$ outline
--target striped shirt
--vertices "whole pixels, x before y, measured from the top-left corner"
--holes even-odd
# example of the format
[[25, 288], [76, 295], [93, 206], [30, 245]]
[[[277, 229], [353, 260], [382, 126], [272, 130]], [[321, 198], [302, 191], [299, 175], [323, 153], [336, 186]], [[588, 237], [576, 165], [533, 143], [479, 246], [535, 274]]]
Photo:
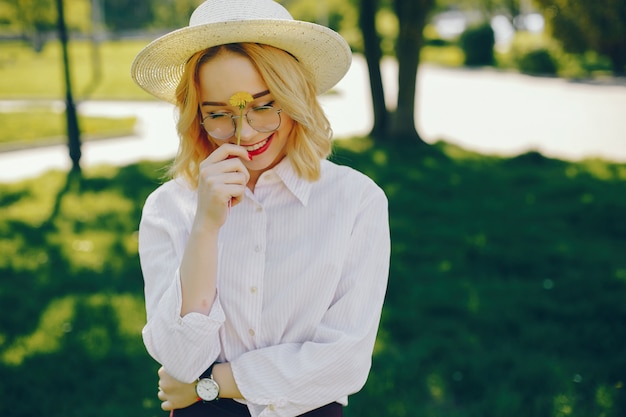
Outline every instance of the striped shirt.
[[277, 416], [292, 417], [335, 401], [347, 405], [347, 396], [361, 389], [368, 376], [388, 278], [390, 247], [387, 200], [382, 190], [366, 176], [350, 168], [323, 161], [320, 181], [310, 182], [299, 178], [286, 157], [277, 166], [261, 175], [253, 193], [248, 189], [242, 202], [233, 208], [219, 233], [217, 297], [209, 314], [190, 313], [181, 318], [181, 285], [178, 270], [194, 218], [197, 194], [181, 180], [168, 181], [150, 195], [144, 206], [139, 235], [139, 252], [145, 284], [147, 323], [143, 330], [143, 340], [150, 355], [178, 380], [191, 383], [214, 362], [230, 362], [235, 379], [252, 416]]

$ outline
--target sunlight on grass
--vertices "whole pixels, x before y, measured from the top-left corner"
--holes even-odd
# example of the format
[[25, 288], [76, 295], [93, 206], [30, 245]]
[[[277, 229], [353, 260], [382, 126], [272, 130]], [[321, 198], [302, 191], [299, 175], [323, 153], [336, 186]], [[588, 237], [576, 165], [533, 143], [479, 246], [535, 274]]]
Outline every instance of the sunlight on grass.
[[0, 217], [6, 221], [13, 220], [18, 220], [31, 226], [36, 227], [48, 219], [51, 214], [54, 205], [56, 194], [64, 186], [65, 174], [59, 171], [50, 171], [34, 179], [30, 179], [9, 184], [3, 184], [2, 192], [0, 194]]
[[431, 374], [426, 377], [426, 382], [430, 395], [432, 399], [435, 403], [440, 404], [444, 402], [445, 398], [445, 386], [443, 378], [438, 374]]
[[93, 323], [87, 328], [75, 328], [74, 324], [77, 319], [77, 312], [97, 317], [99, 311], [113, 311], [117, 324], [116, 332], [133, 345], [140, 335], [145, 319], [145, 313], [143, 299], [139, 295], [121, 294], [116, 295], [106, 294], [95, 294], [89, 297], [73, 296], [68, 296], [51, 301], [47, 308], [41, 312], [39, 324], [35, 330], [30, 335], [20, 336], [10, 345], [0, 350], [0, 357], [5, 365], [14, 366], [19, 366], [27, 359], [38, 355], [55, 353], [63, 349], [69, 334], [73, 332], [78, 332], [78, 339], [85, 352], [94, 358], [101, 358], [107, 355], [112, 348], [111, 343], [111, 329], [104, 324]]
[[445, 142], [439, 141], [433, 145], [442, 151], [446, 155], [451, 158], [457, 160], [483, 159], [485, 159], [485, 156], [473, 151], [468, 150], [461, 147], [457, 145]]
[[[0, 125], [4, 127], [0, 131], [0, 143], [4, 148], [8, 145], [18, 145], [60, 143], [66, 143], [67, 139], [65, 114], [56, 112], [46, 108], [36, 108], [23, 111], [0, 112]], [[79, 126], [81, 133], [81, 139], [88, 140], [129, 135], [133, 134], [136, 121], [135, 117], [116, 118], [84, 116], [79, 116]]]
[[92, 192], [86, 192], [79, 195], [75, 194], [66, 195], [61, 204], [61, 209], [70, 221], [64, 218], [56, 221], [58, 233], [51, 235], [49, 242], [60, 247], [63, 255], [70, 260], [75, 272], [84, 269], [102, 273], [105, 268], [115, 267], [116, 262], [115, 258], [108, 259], [104, 254], [114, 254], [124, 247], [136, 253], [136, 247], [130, 244], [119, 247], [120, 238], [128, 239], [124, 233], [115, 233], [120, 216], [129, 216], [134, 208], [133, 202], [113, 191], [103, 191], [98, 193]]
[[559, 394], [554, 399], [554, 417], [568, 417], [572, 415], [574, 411], [573, 400], [568, 396], [564, 394]]
[[112, 190], [105, 190], [98, 192], [84, 192], [80, 194], [72, 194], [65, 196], [61, 208], [68, 218], [73, 222], [77, 220], [84, 222], [97, 222], [106, 229], [108, 223], [113, 223], [117, 221], [116, 217], [127, 215], [134, 209], [134, 205], [132, 201], [116, 192]]
[[606, 181], [612, 180], [621, 181], [626, 181], [626, 166], [623, 164], [611, 163], [598, 159], [586, 159], [576, 164], [572, 164], [566, 167], [565, 172], [568, 178], [575, 178], [581, 175], [589, 175], [595, 178]]
[[605, 413], [613, 408], [614, 404], [614, 399], [612, 393], [611, 394], [612, 389], [605, 385], [600, 385], [596, 392], [596, 402], [601, 410]]
[[18, 235], [8, 238], [0, 239], [0, 252], [3, 256], [0, 256], [0, 267], [22, 272], [30, 271], [34, 272], [47, 263], [49, 259], [45, 250], [37, 247], [31, 247], [24, 237]]
[[71, 331], [71, 322], [74, 314], [75, 298], [72, 296], [68, 296], [61, 299], [55, 300], [41, 313], [39, 324], [33, 333], [27, 336], [20, 337], [8, 347], [2, 351], [1, 357], [4, 364], [12, 366], [19, 366], [27, 358], [40, 354], [57, 352], [61, 347], [63, 336], [69, 331]]
[[109, 232], [105, 231], [100, 232], [92, 231], [78, 234], [67, 232], [58, 235], [58, 239], [51, 239], [50, 242], [60, 246], [62, 255], [71, 260], [71, 273], [76, 273], [82, 270], [90, 270], [96, 273], [103, 273], [106, 266], [109, 261], [101, 255], [104, 253], [112, 253], [114, 246], [117, 241], [116, 237]]
[[378, 166], [383, 167], [387, 165], [388, 159], [387, 154], [382, 150], [375, 150], [373, 153], [372, 158], [373, 160]]
[[372, 139], [368, 137], [354, 137], [356, 138], [344, 139], [337, 139], [334, 143], [341, 148], [349, 150], [355, 153], [360, 153], [365, 152], [371, 149], [375, 145]]
[[111, 304], [114, 310], [119, 326], [118, 328], [120, 335], [133, 339], [140, 335], [145, 322], [145, 308], [143, 298], [139, 295], [121, 294], [109, 298]]
[[420, 52], [420, 58], [421, 62], [426, 62], [444, 66], [455, 67], [462, 66], [465, 58], [463, 51], [459, 47], [454, 45], [446, 46], [429, 46], [427, 45], [422, 48]]
[[[64, 92], [62, 83], [60, 46], [58, 42], [51, 41], [46, 43], [42, 51], [38, 53], [27, 47], [21, 42], [3, 42], [0, 52], [0, 61], [4, 64], [0, 69], [0, 95], [4, 98], [33, 98], [62, 99]], [[130, 99], [153, 100], [153, 98], [134, 84], [129, 74], [132, 61], [141, 48], [146, 45], [148, 41], [108, 41], [101, 44], [99, 49], [102, 66], [101, 71], [102, 77], [97, 82], [96, 88], [88, 98], [92, 99]], [[70, 62], [73, 80], [73, 89], [76, 99], [83, 99], [91, 87], [94, 71], [92, 58], [93, 46], [89, 41], [71, 41], [69, 44]]]

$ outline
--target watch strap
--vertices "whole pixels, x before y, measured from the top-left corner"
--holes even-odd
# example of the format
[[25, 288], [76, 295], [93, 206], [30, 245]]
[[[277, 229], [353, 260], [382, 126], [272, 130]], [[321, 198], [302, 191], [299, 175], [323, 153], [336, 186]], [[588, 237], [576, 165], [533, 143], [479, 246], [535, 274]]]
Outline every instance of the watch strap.
[[208, 367], [200, 376], [198, 379], [205, 378], [209, 378], [213, 379], [212, 376], [212, 372], [214, 365], [218, 362], [215, 362]]

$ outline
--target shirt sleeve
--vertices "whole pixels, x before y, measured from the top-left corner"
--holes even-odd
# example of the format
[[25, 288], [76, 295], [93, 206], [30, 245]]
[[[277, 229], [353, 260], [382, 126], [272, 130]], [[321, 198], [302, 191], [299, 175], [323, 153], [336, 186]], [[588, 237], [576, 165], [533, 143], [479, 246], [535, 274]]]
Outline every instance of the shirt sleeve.
[[[158, 190], [149, 197], [144, 206], [139, 232], [139, 253], [144, 280], [144, 286], [147, 317], [147, 323], [142, 332], [143, 341], [149, 354], [167, 370], [176, 379], [186, 382], [193, 382], [198, 376], [198, 369], [206, 369], [216, 359], [220, 352], [219, 330], [225, 320], [223, 310], [217, 297], [209, 314], [191, 313], [181, 317], [182, 295], [179, 268], [188, 236], [187, 225], [189, 221], [185, 216], [186, 210], [179, 205], [184, 199], [169, 195], [162, 190]], [[172, 194], [171, 186], [168, 191]]]
[[362, 197], [357, 211], [341, 278], [333, 302], [328, 309], [310, 341], [277, 345], [247, 352], [231, 362], [233, 374], [241, 392], [249, 403], [249, 408], [257, 415], [290, 416], [301, 414], [359, 391], [365, 383], [371, 366], [371, 359], [380, 319], [388, 279], [390, 247], [387, 200], [381, 189], [373, 185], [369, 192]]

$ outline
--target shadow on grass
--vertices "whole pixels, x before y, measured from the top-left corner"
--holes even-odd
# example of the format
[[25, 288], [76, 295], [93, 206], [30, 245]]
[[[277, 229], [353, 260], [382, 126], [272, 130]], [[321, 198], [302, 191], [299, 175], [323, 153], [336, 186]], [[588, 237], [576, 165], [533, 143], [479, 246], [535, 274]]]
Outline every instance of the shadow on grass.
[[352, 399], [347, 416], [426, 416], [449, 417], [526, 416], [541, 417], [605, 415], [617, 417], [626, 414], [626, 356], [622, 354], [626, 345], [626, 165], [593, 160], [576, 163], [550, 159], [534, 152], [507, 159], [479, 155], [441, 142], [431, 147], [407, 146], [392, 148], [363, 141], [347, 142], [333, 157], [366, 173], [384, 188], [389, 198], [392, 241], [392, 256], [389, 286], [372, 372], [364, 390]]
[[0, 303], [5, 311], [0, 320], [0, 413], [13, 416], [51, 415], [78, 416], [162, 415], [155, 393], [157, 365], [145, 354], [140, 335], [145, 318], [142, 289], [143, 285], [136, 249], [136, 232], [143, 200], [157, 185], [156, 164], [143, 163], [117, 169], [104, 169], [96, 175], [81, 176], [74, 174], [51, 173], [34, 180], [7, 186], [0, 193], [3, 202]]
[[[576, 163], [547, 159], [535, 152], [508, 159], [475, 154], [441, 142], [431, 147], [373, 145], [366, 138], [340, 142], [332, 159], [363, 171], [383, 187], [389, 198], [392, 239], [392, 260], [388, 292], [370, 378], [364, 390], [352, 398], [346, 416], [521, 417], [622, 417], [626, 412], [626, 357], [624, 353], [626, 334], [626, 166], [593, 160]], [[53, 172], [31, 181], [0, 186], [0, 302], [5, 312], [0, 319], [0, 412], [12, 416], [162, 416], [155, 393], [157, 367], [144, 350], [140, 334], [144, 321], [143, 284], [137, 257], [136, 231], [144, 199], [158, 184], [160, 164], [143, 163], [121, 168], [101, 168], [77, 179]]]

